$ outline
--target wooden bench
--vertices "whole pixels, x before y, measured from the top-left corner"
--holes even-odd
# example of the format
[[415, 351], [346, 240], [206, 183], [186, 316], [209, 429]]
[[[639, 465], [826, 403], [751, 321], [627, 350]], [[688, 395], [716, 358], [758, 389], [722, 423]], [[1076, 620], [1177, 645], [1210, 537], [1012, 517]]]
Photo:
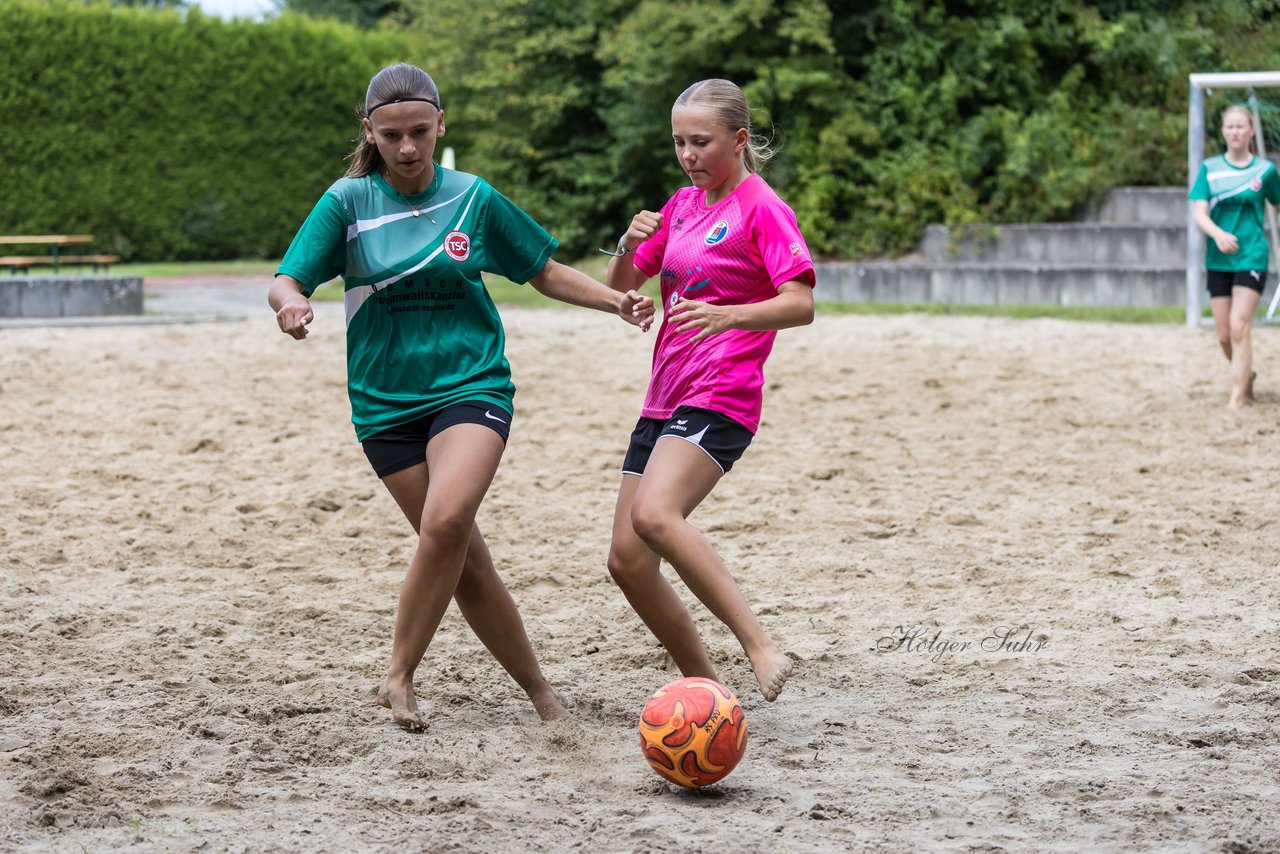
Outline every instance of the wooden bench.
[[121, 260], [119, 255], [60, 255], [56, 257], [49, 255], [13, 256], [0, 256], [0, 267], [8, 267], [10, 274], [16, 274], [20, 271], [25, 271], [34, 266], [51, 266], [55, 269], [63, 265], [91, 265], [93, 270], [106, 269], [112, 264], [117, 263]]
[[75, 255], [63, 255], [60, 250], [63, 246], [79, 245], [92, 243], [94, 239], [92, 235], [0, 235], [0, 246], [46, 245], [51, 247], [50, 255], [26, 255], [0, 256], [0, 266], [7, 266], [11, 274], [17, 274], [20, 269], [24, 271], [34, 266], [50, 266], [56, 273], [63, 264], [80, 265], [92, 265], [95, 272], [100, 268], [106, 268], [120, 260], [118, 255], [93, 254]]

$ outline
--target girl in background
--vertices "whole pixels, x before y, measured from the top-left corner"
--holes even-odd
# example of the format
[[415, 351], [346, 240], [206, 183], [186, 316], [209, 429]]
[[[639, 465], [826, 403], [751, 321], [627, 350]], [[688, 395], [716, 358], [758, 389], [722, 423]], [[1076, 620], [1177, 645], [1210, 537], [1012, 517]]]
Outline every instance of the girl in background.
[[1255, 131], [1251, 111], [1236, 104], [1223, 112], [1222, 133], [1226, 146], [1225, 153], [1203, 161], [1189, 196], [1194, 202], [1196, 224], [1207, 237], [1205, 257], [1211, 308], [1220, 347], [1231, 364], [1231, 391], [1226, 408], [1238, 409], [1253, 399], [1254, 372], [1251, 336], [1253, 317], [1265, 287], [1269, 256], [1269, 248], [1264, 225], [1264, 199], [1275, 204], [1280, 202], [1280, 177], [1271, 161], [1258, 159], [1250, 150]]

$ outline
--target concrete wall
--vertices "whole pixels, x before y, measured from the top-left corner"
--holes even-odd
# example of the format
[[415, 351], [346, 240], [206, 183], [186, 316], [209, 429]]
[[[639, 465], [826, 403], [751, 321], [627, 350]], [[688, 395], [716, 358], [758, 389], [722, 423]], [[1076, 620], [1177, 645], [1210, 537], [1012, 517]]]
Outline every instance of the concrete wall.
[[928, 260], [936, 262], [961, 261], [984, 261], [996, 263], [1081, 264], [1116, 265], [1143, 264], [1173, 267], [1186, 264], [1186, 225], [1139, 225], [1088, 223], [1061, 223], [1063, 224], [983, 225], [967, 229], [953, 229], [940, 225], [927, 226], [920, 250]]
[[814, 296], [820, 300], [856, 302], [968, 304], [1021, 304], [1077, 306], [1156, 306], [1185, 304], [1185, 272], [1181, 269], [1134, 266], [1124, 269], [1083, 265], [1066, 266], [1004, 265], [996, 267], [980, 264], [953, 263], [949, 264], [870, 262], [826, 262], [817, 264], [818, 287]]
[[1181, 225], [1185, 227], [1188, 203], [1188, 187], [1119, 187], [1111, 189], [1100, 205], [1087, 213], [1085, 219], [1093, 222], [1159, 225]]
[[123, 315], [141, 315], [143, 311], [143, 296], [142, 279], [138, 277], [100, 275], [0, 276], [0, 317], [25, 318]]
[[1186, 190], [1179, 187], [1124, 187], [1111, 190], [1104, 201], [1081, 222], [1046, 224], [988, 224], [953, 230], [940, 226], [928, 226], [916, 256], [898, 261], [828, 262], [818, 264], [818, 299], [855, 302], [968, 304], [1017, 304], [1142, 307], [1186, 304]]

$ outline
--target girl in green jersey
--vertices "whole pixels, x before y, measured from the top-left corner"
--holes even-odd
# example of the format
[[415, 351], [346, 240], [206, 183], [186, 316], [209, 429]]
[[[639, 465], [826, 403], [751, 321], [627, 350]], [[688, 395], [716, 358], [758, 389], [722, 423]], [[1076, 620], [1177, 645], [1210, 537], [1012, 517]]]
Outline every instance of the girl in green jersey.
[[1254, 378], [1251, 335], [1253, 317], [1265, 287], [1270, 252], [1264, 227], [1264, 200], [1280, 203], [1280, 178], [1272, 162], [1255, 157], [1250, 148], [1255, 133], [1251, 111], [1237, 104], [1223, 112], [1222, 132], [1227, 152], [1203, 161], [1189, 197], [1194, 201], [1195, 221], [1208, 239], [1206, 247], [1207, 284], [1215, 327], [1222, 351], [1231, 363], [1231, 392], [1226, 407], [1236, 410], [1253, 399]]
[[543, 676], [515, 604], [497, 572], [475, 519], [505, 449], [514, 395], [501, 320], [483, 284], [482, 272], [494, 272], [562, 301], [618, 314], [629, 323], [647, 330], [654, 311], [652, 299], [631, 291], [622, 294], [550, 258], [559, 243], [521, 210], [478, 177], [440, 167], [432, 160], [437, 142], [445, 133], [444, 113], [435, 84], [424, 71], [408, 64], [385, 68], [370, 81], [361, 121], [362, 135], [346, 176], [330, 186], [294, 239], [268, 295], [282, 333], [305, 340], [313, 315], [308, 297], [319, 284], [342, 275], [347, 319], [348, 388], [356, 432], [374, 469], [418, 535], [418, 544], [400, 592], [390, 666], [377, 697], [401, 727], [419, 732], [427, 723], [414, 694], [413, 677], [452, 598], [493, 656], [526, 691], [543, 720], [564, 715], [562, 702]]

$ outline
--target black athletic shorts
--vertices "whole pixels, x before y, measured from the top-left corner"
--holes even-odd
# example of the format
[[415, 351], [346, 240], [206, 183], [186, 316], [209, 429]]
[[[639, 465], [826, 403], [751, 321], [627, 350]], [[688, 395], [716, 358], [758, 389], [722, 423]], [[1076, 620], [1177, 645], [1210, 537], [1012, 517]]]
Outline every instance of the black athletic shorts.
[[378, 477], [382, 478], [425, 461], [426, 447], [429, 441], [446, 428], [463, 423], [479, 424], [491, 428], [500, 435], [505, 445], [509, 435], [511, 415], [499, 406], [477, 401], [463, 401], [412, 421], [380, 431], [362, 442], [364, 452]]
[[750, 444], [753, 438], [752, 432], [727, 416], [712, 410], [683, 406], [676, 409], [668, 420], [640, 417], [634, 430], [623, 463], [623, 473], [642, 475], [658, 438], [664, 436], [678, 437], [700, 447], [724, 474], [728, 472]]
[[1265, 270], [1259, 271], [1227, 271], [1207, 270], [1207, 287], [1211, 298], [1228, 297], [1232, 296], [1232, 288], [1238, 286], [1251, 288], [1260, 294], [1264, 292], [1267, 274]]

